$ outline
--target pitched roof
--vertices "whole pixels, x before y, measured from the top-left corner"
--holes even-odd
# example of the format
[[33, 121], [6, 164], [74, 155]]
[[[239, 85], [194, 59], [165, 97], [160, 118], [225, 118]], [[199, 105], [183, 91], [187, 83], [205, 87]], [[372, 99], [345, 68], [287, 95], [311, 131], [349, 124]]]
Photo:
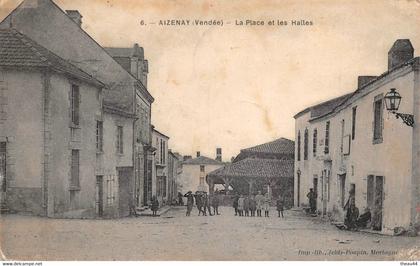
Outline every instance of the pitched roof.
[[311, 113], [311, 118], [314, 119], [318, 117], [320, 117], [330, 112], [346, 100], [353, 95], [353, 93], [349, 93], [344, 95], [343, 95], [329, 100], [313, 106], [307, 108], [298, 113], [294, 116], [295, 119], [300, 116], [310, 111]]
[[135, 56], [143, 59], [144, 55], [144, 49], [137, 44], [135, 44], [134, 47], [127, 48], [123, 47], [104, 47], [105, 50], [113, 57], [130, 57]]
[[8, 67], [48, 67], [58, 72], [65, 73], [77, 78], [83, 79], [101, 87], [105, 85], [85, 72], [58, 56], [21, 33], [14, 29], [0, 29], [0, 65]]
[[266, 153], [270, 153], [287, 154], [294, 154], [294, 141], [284, 138], [280, 138], [273, 141], [259, 145], [241, 150], [241, 152]]
[[261, 178], [269, 178], [290, 177], [294, 177], [294, 160], [261, 159], [259, 158], [248, 158], [234, 163], [228, 164], [221, 168], [213, 171], [208, 174], [209, 177], [221, 178], [226, 176], [231, 177], [238, 177]]
[[187, 161], [183, 162], [183, 164], [196, 165], [223, 165], [225, 164], [221, 162], [204, 156], [200, 156], [195, 158], [189, 159]]

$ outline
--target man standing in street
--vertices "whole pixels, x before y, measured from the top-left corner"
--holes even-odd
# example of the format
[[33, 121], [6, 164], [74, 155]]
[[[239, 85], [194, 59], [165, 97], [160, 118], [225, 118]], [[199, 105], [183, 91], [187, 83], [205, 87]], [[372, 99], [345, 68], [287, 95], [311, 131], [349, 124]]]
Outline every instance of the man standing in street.
[[262, 217], [262, 211], [265, 199], [263, 195], [262, 196], [261, 191], [258, 191], [258, 193], [255, 198], [257, 210], [257, 215], [258, 217]]
[[201, 192], [197, 191], [196, 190], [195, 196], [195, 200], [198, 211], [198, 215], [199, 217], [201, 213], [205, 214], [204, 213], [202, 209], [203, 206], [202, 203], [203, 202]]
[[316, 194], [313, 190], [313, 188], [310, 188], [310, 192], [307, 195], [307, 197], [309, 201], [310, 210], [312, 214], [315, 214], [316, 210]]
[[210, 216], [212, 216], [213, 215], [210, 208], [210, 200], [208, 195], [205, 191], [202, 197], [203, 203], [202, 201], [203, 209], [203, 213], [205, 217], [207, 212], [207, 210]]
[[194, 201], [194, 197], [192, 193], [192, 191], [189, 191], [183, 196], [187, 198], [187, 209], [186, 216], [190, 216], [192, 208], [193, 208]]
[[218, 190], [216, 190], [212, 197], [213, 214], [216, 215], [220, 215], [218, 211], [219, 201], [219, 197]]
[[236, 193], [233, 199], [233, 207], [235, 211], [235, 216], [239, 215], [238, 214], [238, 205], [239, 197]]

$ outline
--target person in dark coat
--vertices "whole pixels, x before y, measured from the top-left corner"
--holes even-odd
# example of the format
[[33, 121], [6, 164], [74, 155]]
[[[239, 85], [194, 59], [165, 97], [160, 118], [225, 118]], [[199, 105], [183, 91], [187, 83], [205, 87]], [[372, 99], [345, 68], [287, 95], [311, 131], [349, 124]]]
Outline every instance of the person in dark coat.
[[237, 216], [239, 214], [238, 209], [238, 205], [239, 197], [236, 193], [233, 199], [233, 207], [235, 211], [235, 216]]
[[[183, 196], [181, 192], [178, 192], [178, 204], [179, 206], [183, 206], [184, 205]], [[190, 190], [191, 194], [192, 194], [192, 193]]]
[[153, 196], [152, 199], [151, 205], [152, 215], [155, 216], [157, 215], [157, 212], [159, 208], [159, 202], [156, 197], [157, 196]]
[[250, 206], [250, 200], [249, 196], [246, 196], [244, 199], [244, 214], [245, 216], [249, 216]]
[[316, 213], [316, 200], [317, 196], [315, 192], [314, 193], [313, 188], [310, 188], [310, 192], [307, 195], [307, 197], [309, 201], [310, 210], [312, 214]]
[[282, 198], [280, 197], [279, 197], [276, 202], [276, 205], [278, 213], [278, 217], [284, 218], [283, 212], [284, 210], [284, 202]]
[[217, 191], [213, 194], [212, 199], [213, 214], [216, 215], [220, 215], [218, 211], [219, 203], [219, 196], [217, 192], [219, 191], [215, 190]]
[[202, 212], [204, 216], [203, 208], [202, 210], [203, 206], [202, 194], [201, 193], [197, 191], [194, 196], [195, 198], [196, 205], [198, 210], [198, 215], [199, 217]]
[[255, 217], [255, 213], [257, 208], [257, 203], [256, 205], [255, 197], [253, 196], [251, 196], [249, 202], [250, 214], [251, 212], [251, 217]]
[[362, 214], [360, 216], [357, 220], [356, 222], [356, 226], [360, 228], [366, 228], [368, 224], [371, 220], [371, 213], [369, 208], [368, 207], [364, 210], [366, 211]]
[[356, 229], [357, 227], [356, 223], [359, 216], [359, 211], [355, 204], [354, 197], [350, 202], [348, 207], [347, 210], [345, 219], [344, 223], [347, 229], [349, 230]]
[[187, 198], [187, 209], [186, 216], [190, 216], [194, 203], [194, 194], [193, 196], [192, 191], [189, 191], [183, 196]]
[[202, 196], [203, 203], [202, 201], [203, 208], [203, 212], [204, 216], [207, 216], [207, 210], [209, 214], [211, 216], [213, 216], [213, 215], [210, 208], [210, 200], [208, 195], [207, 192], [204, 192]]

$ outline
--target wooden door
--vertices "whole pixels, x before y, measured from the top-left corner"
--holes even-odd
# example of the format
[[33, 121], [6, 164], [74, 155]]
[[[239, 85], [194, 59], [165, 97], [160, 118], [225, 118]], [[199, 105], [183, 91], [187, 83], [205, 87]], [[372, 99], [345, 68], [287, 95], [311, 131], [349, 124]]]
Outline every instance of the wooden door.
[[96, 179], [96, 212], [98, 217], [102, 217], [103, 215], [104, 208], [103, 199], [103, 176], [97, 176]]

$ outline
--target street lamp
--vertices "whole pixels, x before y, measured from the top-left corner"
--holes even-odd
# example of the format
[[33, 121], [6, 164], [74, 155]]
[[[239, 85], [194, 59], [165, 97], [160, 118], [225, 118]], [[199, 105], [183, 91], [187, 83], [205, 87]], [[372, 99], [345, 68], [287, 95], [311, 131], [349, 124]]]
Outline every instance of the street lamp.
[[386, 95], [384, 98], [386, 107], [388, 111], [396, 115], [396, 119], [401, 118], [406, 125], [413, 127], [414, 123], [414, 115], [410, 114], [399, 113], [397, 112], [399, 108], [402, 99], [401, 95], [397, 92], [395, 88], [392, 88]]

